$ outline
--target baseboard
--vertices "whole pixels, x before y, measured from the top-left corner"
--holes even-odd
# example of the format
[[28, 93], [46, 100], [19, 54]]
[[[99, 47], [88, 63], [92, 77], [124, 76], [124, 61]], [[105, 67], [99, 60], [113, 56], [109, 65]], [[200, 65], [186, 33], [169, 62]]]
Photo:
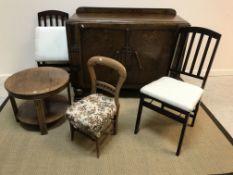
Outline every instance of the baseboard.
[[13, 74], [0, 74], [0, 78], [3, 78], [11, 76]]
[[209, 76], [233, 76], [233, 69], [212, 69], [209, 74]]
[[[224, 76], [233, 76], [233, 69], [213, 69], [209, 72], [209, 76], [211, 77]], [[193, 74], [197, 74], [198, 70], [196, 69], [194, 69], [193, 72]], [[203, 76], [205, 74], [206, 70], [203, 70], [201, 74]], [[189, 72], [189, 68], [188, 70], [185, 71], [188, 72]]]

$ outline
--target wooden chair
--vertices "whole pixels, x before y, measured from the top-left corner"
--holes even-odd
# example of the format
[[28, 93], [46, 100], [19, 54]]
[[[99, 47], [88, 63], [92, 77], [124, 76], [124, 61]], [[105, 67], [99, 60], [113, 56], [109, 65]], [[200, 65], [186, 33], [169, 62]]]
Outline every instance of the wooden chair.
[[[99, 56], [95, 56], [90, 58], [88, 62], [88, 69], [90, 74], [91, 82], [91, 95], [88, 96], [73, 104], [67, 110], [66, 114], [70, 123], [71, 139], [72, 141], [74, 137], [74, 131], [77, 130], [86, 135], [90, 138], [96, 142], [97, 157], [99, 157], [99, 140], [101, 136], [107, 133], [108, 134], [108, 130], [112, 128], [112, 134], [116, 134], [117, 130], [117, 124], [120, 105], [119, 100], [119, 96], [120, 90], [126, 78], [126, 69], [122, 64], [117, 61], [107, 57]], [[102, 81], [96, 79], [96, 72], [95, 74], [96, 65], [101, 65], [110, 68], [118, 73], [119, 77], [116, 86], [114, 86], [106, 82]], [[111, 94], [113, 97], [108, 96], [103, 94], [97, 93], [97, 88], [108, 94]]]
[[[66, 37], [65, 22], [69, 17], [68, 13], [62, 11], [54, 10], [47, 10], [38, 13], [38, 26], [36, 30], [36, 39], [41, 41], [42, 40], [42, 45], [46, 44], [43, 41], [45, 40], [48, 41], [48, 40], [42, 38], [45, 37], [45, 38], [49, 37], [51, 38], [51, 42], [46, 45], [53, 47], [54, 47], [53, 41], [57, 42], [58, 40], [62, 40], [63, 44], [61, 48], [61, 45], [58, 50], [59, 51], [57, 54], [46, 53], [48, 52], [44, 51], [45, 49], [41, 51], [36, 52], [36, 56], [37, 65], [39, 66], [43, 66], [65, 67], [65, 68], [69, 67], [68, 60], [67, 41]], [[46, 50], [50, 50], [50, 47], [46, 47], [49, 48]], [[48, 33], [53, 33], [53, 35], [52, 35]], [[36, 46], [39, 45], [36, 42]], [[43, 46], [39, 46], [40, 49]], [[37, 48], [36, 47], [36, 51], [39, 49]], [[55, 53], [58, 51], [56, 50], [55, 49]], [[55, 48], [51, 48], [52, 50]], [[48, 28], [43, 28], [46, 27]], [[49, 34], [44, 34], [47, 33]]]
[[[194, 126], [195, 119], [197, 114], [200, 101], [208, 76], [210, 70], [218, 47], [221, 36], [220, 34], [211, 30], [199, 27], [189, 27], [185, 28], [182, 28], [179, 32], [175, 50], [169, 72], [167, 77], [163, 77], [146, 85], [140, 89], [140, 100], [137, 117], [134, 133], [136, 134], [139, 132], [139, 128], [142, 110], [143, 106], [147, 107], [160, 113], [182, 124], [183, 126], [181, 131], [177, 149], [176, 153], [177, 157], [180, 153], [180, 152], [187, 124], [189, 117], [192, 117], [192, 121], [191, 126]], [[180, 75], [187, 76], [197, 79], [201, 80], [201, 87], [190, 83], [185, 82], [175, 79], [180, 77]], [[157, 101], [157, 104], [153, 103]], [[183, 49], [176, 49], [181, 48]]]

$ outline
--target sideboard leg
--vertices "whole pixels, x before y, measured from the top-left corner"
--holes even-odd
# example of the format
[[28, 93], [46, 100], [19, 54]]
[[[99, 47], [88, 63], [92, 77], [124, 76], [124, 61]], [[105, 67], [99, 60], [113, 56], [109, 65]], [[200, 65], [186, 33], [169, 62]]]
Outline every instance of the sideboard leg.
[[73, 87], [74, 97], [74, 101], [77, 101], [81, 99], [84, 95], [83, 90], [78, 88]]

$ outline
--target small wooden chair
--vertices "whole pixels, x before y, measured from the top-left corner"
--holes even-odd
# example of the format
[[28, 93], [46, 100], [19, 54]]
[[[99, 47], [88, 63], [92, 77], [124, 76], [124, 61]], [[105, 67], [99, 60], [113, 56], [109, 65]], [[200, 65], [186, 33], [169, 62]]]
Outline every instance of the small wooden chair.
[[[116, 134], [117, 130], [117, 124], [120, 105], [119, 100], [119, 96], [120, 90], [126, 78], [127, 73], [125, 68], [122, 64], [117, 61], [107, 57], [99, 56], [95, 56], [90, 58], [88, 62], [88, 69], [90, 74], [91, 82], [91, 95], [88, 96], [75, 103], [67, 109], [66, 115], [70, 123], [71, 139], [72, 141], [74, 137], [74, 131], [77, 130], [86, 135], [90, 138], [96, 142], [97, 157], [99, 157], [99, 141], [100, 137], [104, 134], [109, 133], [108, 130], [112, 128], [112, 134]], [[100, 65], [108, 67], [114, 70], [118, 73], [119, 77], [116, 87], [106, 82], [102, 81], [96, 79], [95, 66]], [[113, 98], [103, 94], [97, 93], [97, 88], [108, 94], [112, 94]]]

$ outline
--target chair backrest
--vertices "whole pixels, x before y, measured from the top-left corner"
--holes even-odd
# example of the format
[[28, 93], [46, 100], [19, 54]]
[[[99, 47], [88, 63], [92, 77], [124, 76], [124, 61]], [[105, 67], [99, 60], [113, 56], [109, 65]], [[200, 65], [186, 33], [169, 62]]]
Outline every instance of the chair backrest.
[[[125, 67], [119, 62], [111, 58], [106, 57], [102, 56], [92, 56], [88, 61], [88, 69], [90, 74], [91, 82], [91, 93], [96, 93], [96, 89], [100, 89], [113, 95], [115, 99], [115, 104], [116, 102], [117, 107], [119, 107], [119, 96], [120, 90], [125, 80], [127, 75]], [[95, 66], [96, 64], [108, 67], [114, 70], [118, 73], [119, 76], [118, 81], [116, 86], [114, 86], [106, 82], [102, 81], [96, 79]]]
[[54, 10], [46, 10], [48, 11], [43, 11], [38, 13], [38, 25], [41, 26], [63, 26], [65, 25], [65, 21], [67, 20], [69, 16], [68, 13], [62, 11]]
[[48, 26], [50, 27], [36, 27], [35, 34], [35, 60], [38, 61], [68, 61], [68, 50], [67, 45], [66, 28], [62, 26], [52, 27]]
[[199, 27], [186, 27], [179, 30], [178, 36], [175, 50], [173, 56], [173, 60], [170, 67], [170, 73], [174, 73], [179, 75], [182, 74], [196, 78], [202, 80], [202, 84], [201, 87], [204, 88], [206, 81], [214, 59], [219, 43], [221, 36], [221, 34], [211, 30], [205, 28]]

